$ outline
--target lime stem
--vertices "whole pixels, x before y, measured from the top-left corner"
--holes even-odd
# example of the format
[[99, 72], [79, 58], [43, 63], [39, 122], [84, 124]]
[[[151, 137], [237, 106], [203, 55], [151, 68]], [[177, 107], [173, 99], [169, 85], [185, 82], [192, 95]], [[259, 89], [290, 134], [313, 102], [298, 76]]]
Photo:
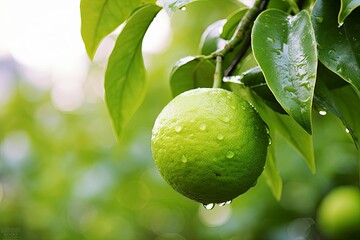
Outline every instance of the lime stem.
[[214, 78], [213, 88], [221, 88], [222, 84], [223, 73], [222, 72], [222, 63], [223, 57], [221, 56], [217, 56], [216, 59], [216, 65], [215, 69]]

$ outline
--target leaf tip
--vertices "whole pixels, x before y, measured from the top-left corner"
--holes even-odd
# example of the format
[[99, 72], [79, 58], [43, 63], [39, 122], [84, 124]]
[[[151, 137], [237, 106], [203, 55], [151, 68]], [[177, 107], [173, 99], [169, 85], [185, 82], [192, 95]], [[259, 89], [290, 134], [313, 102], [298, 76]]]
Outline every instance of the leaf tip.
[[277, 201], [281, 201], [282, 187], [282, 179], [277, 168], [275, 164], [275, 156], [273, 147], [268, 149], [268, 154], [266, 159], [264, 171], [264, 175], [266, 182], [270, 189], [272, 194]]
[[[301, 115], [299, 116], [290, 111], [287, 111], [288, 113], [295, 121], [308, 135], [312, 136], [312, 131], [311, 116], [311, 112], [310, 115], [306, 116], [305, 117]], [[301, 107], [299, 111], [301, 112]]]
[[90, 51], [86, 51], [88, 56], [91, 62], [92, 61], [93, 61], [95, 53], [96, 52], [92, 51], [88, 50]]
[[306, 125], [305, 129], [308, 134], [311, 135], [312, 135], [312, 128], [311, 124], [306, 124]]
[[87, 37], [86, 39], [85, 34], [83, 28], [81, 30], [82, 39], [85, 47], [85, 50], [90, 60], [93, 61], [94, 56], [95, 54], [95, 50], [91, 45], [89, 41], [87, 41]]
[[311, 160], [307, 160], [307, 164], [313, 176], [314, 175], [316, 174], [316, 169], [315, 160], [313, 157]]
[[310, 168], [312, 175], [315, 175], [316, 173], [316, 167], [314, 166]]
[[279, 201], [280, 203], [282, 193], [282, 189], [281, 188], [278, 192], [274, 193], [273, 192], [274, 197], [278, 203]]

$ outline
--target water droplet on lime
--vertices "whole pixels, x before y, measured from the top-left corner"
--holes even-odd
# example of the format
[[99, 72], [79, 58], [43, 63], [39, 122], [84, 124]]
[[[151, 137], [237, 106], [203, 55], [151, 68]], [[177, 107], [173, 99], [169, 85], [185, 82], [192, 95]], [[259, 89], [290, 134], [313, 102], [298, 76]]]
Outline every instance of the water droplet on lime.
[[207, 127], [206, 124], [205, 125], [204, 123], [200, 125], [199, 129], [202, 131], [206, 130]]
[[234, 157], [235, 154], [231, 151], [229, 151], [226, 153], [226, 157], [230, 159]]
[[224, 117], [223, 120], [225, 122], [229, 122], [231, 120], [227, 117]]
[[176, 126], [175, 129], [176, 132], [180, 132], [182, 129], [182, 127], [180, 126]]
[[215, 204], [214, 203], [210, 203], [208, 204], [203, 204], [203, 207], [208, 210], [210, 210], [214, 208], [215, 206]]
[[224, 139], [224, 134], [223, 136], [220, 132], [217, 136], [217, 139], [221, 141], [222, 140]]

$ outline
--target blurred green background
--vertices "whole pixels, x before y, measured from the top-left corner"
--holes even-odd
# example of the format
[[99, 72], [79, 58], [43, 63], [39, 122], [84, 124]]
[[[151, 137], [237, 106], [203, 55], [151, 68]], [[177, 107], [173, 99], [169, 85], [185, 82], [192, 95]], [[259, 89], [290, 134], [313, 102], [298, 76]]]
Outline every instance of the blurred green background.
[[116, 32], [105, 39], [101, 44], [93, 62], [89, 62], [81, 41], [79, 1], [68, 0], [44, 1], [0, 0], [0, 28], [2, 35], [0, 42], [0, 239], [179, 239], [297, 239], [325, 239], [317, 229], [316, 220], [316, 211], [322, 198], [332, 189], [340, 185], [359, 185], [359, 169], [358, 152], [341, 123], [332, 115], [314, 115], [314, 139], [317, 173], [313, 176], [302, 158], [281, 136], [277, 136], [280, 143], [276, 147], [277, 164], [283, 180], [283, 194], [280, 202], [275, 201], [262, 176], [254, 188], [228, 205], [209, 210], [175, 192], [163, 181], [153, 163], [150, 147], [151, 128], [157, 115], [171, 98], [168, 80], [172, 65], [182, 57], [198, 54], [198, 46], [202, 33], [209, 24], [227, 16], [238, 7], [237, 1], [220, 1], [200, 2], [189, 5], [185, 11], [179, 11], [169, 20], [163, 12], [147, 38], [144, 52], [148, 75], [148, 92], [143, 104], [129, 123], [122, 139], [118, 142], [113, 133], [111, 123], [103, 99], [103, 77], [107, 59], [116, 38]]

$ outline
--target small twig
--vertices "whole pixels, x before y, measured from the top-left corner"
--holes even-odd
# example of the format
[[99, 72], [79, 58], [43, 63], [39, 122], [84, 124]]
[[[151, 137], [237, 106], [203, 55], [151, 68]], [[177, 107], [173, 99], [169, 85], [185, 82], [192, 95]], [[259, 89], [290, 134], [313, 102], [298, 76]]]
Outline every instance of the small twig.
[[260, 12], [265, 9], [267, 4], [269, 0], [256, 0], [253, 7], [247, 11], [239, 23], [236, 30], [235, 29], [235, 33], [228, 43], [227, 43], [223, 49], [214, 53], [213, 52], [214, 57], [219, 56], [217, 55], [223, 56], [227, 55], [230, 52], [243, 41], [245, 36], [245, 32], [250, 29], [253, 23]]
[[223, 57], [221, 56], [217, 56], [216, 59], [216, 66], [214, 75], [214, 79], [213, 88], [221, 88], [222, 84], [222, 80], [223, 76], [222, 71], [222, 63]]
[[256, 0], [252, 8], [248, 10], [242, 18], [237, 27], [233, 36], [225, 46], [224, 48], [209, 55], [202, 58], [207, 59], [216, 59], [216, 67], [214, 75], [214, 82], [213, 87], [217, 88], [221, 87], [223, 74], [222, 71], [222, 61], [225, 56], [229, 53], [233, 51], [235, 47], [239, 45], [243, 40], [247, 41], [243, 45], [237, 57], [226, 71], [224, 76], [228, 76], [233, 70], [237, 64], [244, 56], [246, 52], [250, 45], [250, 34], [246, 34], [247, 31], [250, 30], [256, 18], [266, 7], [269, 1], [270, 0]]
[[[245, 41], [238, 55], [227, 69], [224, 74], [224, 76], [229, 76], [235, 68], [236, 66], [244, 56], [250, 46], [251, 42], [251, 35], [249, 32], [249, 34], [245, 36]], [[253, 22], [259, 13], [266, 9], [266, 8], [268, 4], [269, 0], [263, 0], [259, 5], [257, 15], [256, 13], [253, 17], [253, 20], [249, 26], [247, 27], [250, 29], [252, 28]], [[238, 28], [240, 29], [240, 27], [241, 21]]]

